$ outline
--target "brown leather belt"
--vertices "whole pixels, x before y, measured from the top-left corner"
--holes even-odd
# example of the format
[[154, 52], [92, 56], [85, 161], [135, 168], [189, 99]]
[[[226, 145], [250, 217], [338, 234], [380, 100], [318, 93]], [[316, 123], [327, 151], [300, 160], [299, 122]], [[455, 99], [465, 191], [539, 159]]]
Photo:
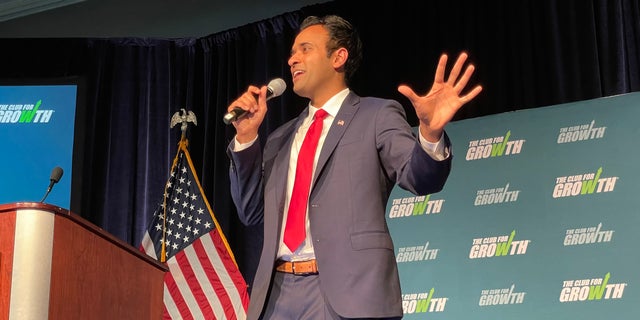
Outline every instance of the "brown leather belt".
[[281, 272], [288, 273], [296, 275], [309, 275], [318, 274], [318, 270], [316, 261], [314, 258], [313, 260], [303, 261], [298, 261], [292, 262], [280, 260], [276, 261], [276, 271]]

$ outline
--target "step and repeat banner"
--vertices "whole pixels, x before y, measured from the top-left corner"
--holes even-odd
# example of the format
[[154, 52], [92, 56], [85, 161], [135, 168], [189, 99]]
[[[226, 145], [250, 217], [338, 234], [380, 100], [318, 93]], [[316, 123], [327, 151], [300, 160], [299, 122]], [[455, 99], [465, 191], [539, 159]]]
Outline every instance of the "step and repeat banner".
[[640, 92], [451, 122], [446, 129], [453, 143], [453, 167], [445, 188], [438, 193], [418, 197], [396, 186], [387, 206], [387, 219], [394, 242], [401, 280], [405, 319], [636, 319], [640, 312], [640, 120]]

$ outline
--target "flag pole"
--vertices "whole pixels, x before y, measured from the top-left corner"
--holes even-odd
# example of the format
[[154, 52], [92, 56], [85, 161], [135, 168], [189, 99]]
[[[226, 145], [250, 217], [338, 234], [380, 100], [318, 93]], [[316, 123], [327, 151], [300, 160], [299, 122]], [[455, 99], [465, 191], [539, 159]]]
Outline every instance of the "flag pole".
[[[179, 123], [181, 124], [181, 137], [178, 145], [178, 149], [173, 161], [170, 172], [174, 172], [175, 167], [178, 162], [180, 152], [188, 147], [188, 140], [186, 137], [186, 132], [190, 121], [197, 125], [197, 119], [195, 115], [192, 111], [186, 111], [183, 107], [182, 109], [172, 115], [170, 123], [170, 128], [172, 128]], [[166, 213], [167, 205], [167, 191], [169, 187], [169, 183], [166, 183], [164, 188], [163, 205], [162, 204], [163, 212], [163, 220], [161, 250], [160, 262], [166, 262], [166, 232], [167, 228], [166, 225], [167, 217]]]

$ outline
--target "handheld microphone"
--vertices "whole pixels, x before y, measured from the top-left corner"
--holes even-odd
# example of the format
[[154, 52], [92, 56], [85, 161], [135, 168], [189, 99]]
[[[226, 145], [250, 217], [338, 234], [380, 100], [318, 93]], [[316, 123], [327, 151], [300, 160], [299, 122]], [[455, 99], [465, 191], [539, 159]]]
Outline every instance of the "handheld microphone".
[[[268, 100], [275, 97], [280, 96], [284, 92], [286, 88], [286, 84], [284, 80], [280, 78], [277, 78], [270, 81], [267, 86], [267, 94], [266, 99]], [[223, 119], [224, 123], [228, 125], [229, 124], [237, 120], [246, 115], [247, 111], [239, 107], [235, 107], [234, 109], [226, 114]]]
[[50, 183], [44, 196], [40, 202], [43, 203], [46, 198], [52, 189], [55, 183], [59, 181], [63, 174], [63, 169], [57, 166], [52, 171], [50, 178]]

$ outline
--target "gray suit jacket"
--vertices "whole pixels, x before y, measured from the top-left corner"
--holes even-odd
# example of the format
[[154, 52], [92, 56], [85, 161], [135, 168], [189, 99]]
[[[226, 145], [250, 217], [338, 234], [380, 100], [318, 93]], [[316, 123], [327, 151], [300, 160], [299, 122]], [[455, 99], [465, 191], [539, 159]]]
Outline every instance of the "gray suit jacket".
[[[351, 318], [370, 317], [402, 317], [401, 291], [393, 244], [385, 219], [386, 205], [391, 191], [395, 184], [417, 195], [424, 195], [441, 191], [450, 172], [451, 156], [443, 161], [436, 161], [423, 151], [407, 120], [404, 110], [398, 102], [379, 98], [363, 97], [350, 93], [343, 103], [331, 126], [320, 154], [309, 200], [309, 216], [315, 254], [317, 259], [321, 288], [333, 309], [342, 316]], [[257, 319], [264, 306], [274, 270], [279, 232], [282, 228], [288, 163], [292, 140], [306, 113], [306, 109], [299, 117], [288, 122], [270, 134], [263, 150], [258, 142], [249, 148], [239, 152], [228, 151], [231, 162], [230, 175], [232, 196], [240, 218], [247, 226], [264, 222], [264, 244], [252, 288], [248, 319]], [[445, 134], [446, 145], [451, 146]]]

